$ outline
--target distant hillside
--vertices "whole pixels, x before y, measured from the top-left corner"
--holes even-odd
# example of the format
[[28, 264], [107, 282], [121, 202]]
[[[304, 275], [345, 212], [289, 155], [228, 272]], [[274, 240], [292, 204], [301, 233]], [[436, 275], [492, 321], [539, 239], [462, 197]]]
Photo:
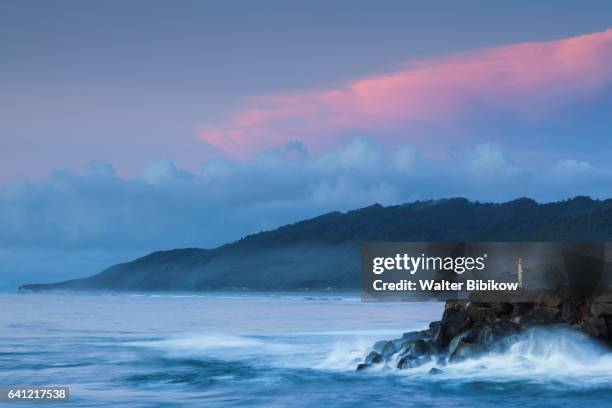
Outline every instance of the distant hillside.
[[599, 201], [584, 197], [577, 198], [557, 203], [539, 204], [529, 199], [521, 199], [501, 204], [485, 204], [458, 198], [430, 201], [423, 201], [388, 207], [376, 205], [345, 213], [335, 212], [273, 230], [248, 236], [238, 241], [213, 249], [179, 249], [155, 252], [131, 262], [115, 265], [91, 277], [52, 284], [32, 284], [21, 286], [21, 290], [81, 289], [86, 290], [147, 291], [198, 291], [243, 288], [259, 290], [342, 289], [357, 289], [360, 285], [360, 245], [367, 240], [392, 241], [434, 241], [449, 240], [496, 241], [612, 241], [612, 200]]

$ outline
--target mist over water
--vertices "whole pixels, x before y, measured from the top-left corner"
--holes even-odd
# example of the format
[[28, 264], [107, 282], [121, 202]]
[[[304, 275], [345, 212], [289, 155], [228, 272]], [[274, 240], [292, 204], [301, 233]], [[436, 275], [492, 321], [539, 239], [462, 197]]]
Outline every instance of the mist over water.
[[362, 303], [356, 294], [325, 294], [114, 295], [0, 294], [0, 385], [67, 385], [71, 387], [72, 406], [82, 407], [101, 406], [298, 406], [438, 406], [478, 404], [482, 406], [579, 406], [587, 401], [594, 406], [606, 406], [612, 395], [612, 356], [608, 350], [579, 333], [560, 328], [536, 329], [528, 332], [507, 352], [443, 367], [444, 374], [428, 375], [431, 364], [412, 370], [378, 369], [355, 373], [356, 361], [364, 356], [375, 341], [400, 337], [402, 332], [425, 328], [430, 321], [440, 318], [443, 307], [441, 303]]

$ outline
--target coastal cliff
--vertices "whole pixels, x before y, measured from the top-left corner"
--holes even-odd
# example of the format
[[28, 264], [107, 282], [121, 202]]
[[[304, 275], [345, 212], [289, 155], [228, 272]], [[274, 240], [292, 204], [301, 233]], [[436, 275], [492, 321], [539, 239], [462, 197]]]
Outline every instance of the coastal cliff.
[[378, 366], [388, 368], [407, 369], [419, 367], [428, 364], [432, 365], [430, 374], [440, 374], [447, 364], [459, 363], [467, 359], [481, 357], [487, 353], [504, 352], [517, 342], [521, 335], [532, 328], [542, 326], [561, 326], [579, 331], [607, 346], [612, 346], [612, 293], [587, 296], [565, 293], [561, 291], [543, 293], [539, 301], [527, 303], [457, 301], [447, 301], [441, 320], [430, 323], [428, 328], [424, 330], [404, 333], [401, 338], [380, 341], [374, 344], [371, 351], [357, 366], [356, 370], [363, 370]]

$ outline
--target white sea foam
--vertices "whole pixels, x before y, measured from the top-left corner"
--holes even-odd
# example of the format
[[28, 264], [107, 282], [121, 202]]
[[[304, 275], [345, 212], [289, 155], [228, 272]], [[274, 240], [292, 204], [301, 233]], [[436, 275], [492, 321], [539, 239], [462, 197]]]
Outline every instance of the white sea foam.
[[194, 334], [192, 335], [185, 335], [159, 340], [140, 342], [133, 342], [131, 345], [153, 348], [163, 350], [194, 353], [203, 352], [207, 352], [213, 350], [235, 350], [243, 348], [269, 349], [272, 344], [268, 342], [253, 337], [222, 334]]
[[536, 328], [528, 331], [506, 352], [488, 354], [480, 358], [470, 359], [463, 362], [440, 367], [444, 373], [439, 375], [429, 375], [428, 371], [435, 366], [435, 362], [410, 370], [393, 370], [394, 373], [410, 376], [414, 375], [436, 381], [453, 381], [457, 382], [480, 381], [493, 381], [497, 382], [520, 381], [542, 384], [551, 387], [563, 387], [590, 388], [602, 386], [610, 386], [612, 382], [612, 353], [606, 347], [577, 331], [561, 328]]
[[333, 344], [332, 349], [325, 354], [323, 359], [315, 362], [313, 368], [321, 370], [326, 370], [341, 371], [354, 370], [356, 366], [364, 355], [372, 345], [371, 341], [367, 341], [364, 339], [359, 339], [352, 342], [337, 343]]

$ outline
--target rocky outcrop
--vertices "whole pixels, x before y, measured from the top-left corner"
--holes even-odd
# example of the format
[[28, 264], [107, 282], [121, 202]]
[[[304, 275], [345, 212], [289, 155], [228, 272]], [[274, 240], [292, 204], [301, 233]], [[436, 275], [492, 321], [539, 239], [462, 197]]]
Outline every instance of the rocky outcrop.
[[441, 321], [432, 322], [426, 330], [404, 333], [401, 338], [376, 342], [367, 356], [357, 366], [357, 370], [363, 370], [378, 365], [400, 369], [409, 369], [433, 362], [435, 366], [429, 371], [431, 375], [441, 373], [443, 366], [482, 356], [484, 353], [505, 351], [517, 341], [521, 333], [528, 328], [539, 325], [564, 325], [581, 331], [607, 345], [612, 346], [612, 293], [586, 297], [560, 292], [542, 293], [538, 302], [526, 303], [461, 301], [447, 301]]

